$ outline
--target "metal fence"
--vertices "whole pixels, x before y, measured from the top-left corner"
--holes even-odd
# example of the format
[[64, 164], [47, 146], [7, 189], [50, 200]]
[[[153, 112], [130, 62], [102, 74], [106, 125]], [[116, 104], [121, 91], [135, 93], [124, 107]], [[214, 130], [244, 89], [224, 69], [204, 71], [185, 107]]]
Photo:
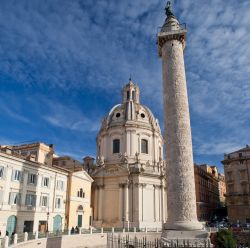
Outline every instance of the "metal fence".
[[[159, 239], [154, 239], [154, 241], [148, 241], [146, 236], [141, 239], [139, 239], [136, 237], [132, 239], [128, 235], [124, 236], [118, 235], [119, 236], [112, 234], [114, 233], [110, 233], [108, 234], [107, 235], [107, 247], [110, 248], [214, 248], [220, 248], [222, 247], [215, 246], [206, 240], [203, 241], [203, 243], [189, 244], [191, 243], [187, 240], [172, 240], [168, 242], [170, 243], [164, 243]], [[250, 248], [250, 241], [248, 242], [237, 242], [237, 244], [235, 248]], [[228, 248], [230, 247], [232, 246], [228, 246]], [[224, 247], [227, 248], [227, 246]]]
[[131, 239], [129, 235], [123, 236], [119, 235], [117, 236], [113, 234], [108, 234], [107, 237], [107, 247], [110, 248], [165, 248], [166, 247], [171, 248], [212, 248], [213, 246], [206, 240], [201, 244], [195, 243], [197, 244], [192, 244], [187, 240], [188, 241], [182, 240], [181, 242], [178, 240], [172, 240], [168, 243], [162, 243], [160, 239], [156, 239], [149, 241], [148, 241], [146, 236], [141, 239], [139, 239], [136, 237], [132, 239]]

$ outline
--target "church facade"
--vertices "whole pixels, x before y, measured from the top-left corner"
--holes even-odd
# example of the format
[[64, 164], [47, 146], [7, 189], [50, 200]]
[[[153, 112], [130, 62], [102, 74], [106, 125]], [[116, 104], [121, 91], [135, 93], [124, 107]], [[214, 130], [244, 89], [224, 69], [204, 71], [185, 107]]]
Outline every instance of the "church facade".
[[94, 180], [92, 202], [93, 210], [93, 226], [98, 227], [116, 227], [161, 228], [166, 218], [166, 201], [165, 196], [166, 188], [163, 154], [163, 139], [158, 121], [147, 107], [140, 104], [140, 91], [138, 86], [129, 79], [129, 83], [125, 85], [122, 91], [122, 103], [114, 106], [103, 120], [101, 127], [96, 139], [97, 145], [97, 168], [90, 174]]

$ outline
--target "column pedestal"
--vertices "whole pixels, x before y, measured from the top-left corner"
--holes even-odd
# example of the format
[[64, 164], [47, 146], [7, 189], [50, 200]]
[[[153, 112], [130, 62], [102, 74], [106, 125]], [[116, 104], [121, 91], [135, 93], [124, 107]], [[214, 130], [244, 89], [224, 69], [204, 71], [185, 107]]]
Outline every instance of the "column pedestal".
[[206, 231], [199, 230], [191, 231], [168, 230], [165, 229], [165, 228], [162, 232], [161, 242], [162, 242], [164, 246], [171, 245], [169, 244], [176, 245], [182, 245], [186, 244], [185, 245], [189, 244], [191, 248], [192, 247], [209, 247], [208, 244], [210, 244], [210, 247], [213, 247], [210, 241], [210, 235], [211, 234]]

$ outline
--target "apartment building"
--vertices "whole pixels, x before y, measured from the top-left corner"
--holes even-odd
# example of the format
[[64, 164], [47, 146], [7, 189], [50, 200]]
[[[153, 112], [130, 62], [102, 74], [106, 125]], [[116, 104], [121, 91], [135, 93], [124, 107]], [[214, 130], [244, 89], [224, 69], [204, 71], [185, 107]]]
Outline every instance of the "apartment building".
[[[33, 232], [37, 231], [42, 232], [55, 232], [70, 228], [69, 224], [80, 227], [84, 225], [88, 229], [91, 212], [90, 203], [92, 179], [83, 170], [76, 172], [72, 171], [53, 165], [54, 150], [52, 145], [48, 145], [38, 142], [32, 144], [28, 144], [17, 146], [0, 146], [0, 230], [3, 237], [6, 233], [10, 235], [14, 232], [20, 233], [25, 231], [29, 232]], [[81, 187], [82, 194], [78, 196], [77, 192]], [[71, 184], [77, 178], [78, 185]], [[83, 218], [82, 222], [76, 218]]]
[[207, 221], [211, 220], [217, 208], [223, 204], [220, 201], [220, 195], [224, 194], [225, 193], [220, 193], [220, 187], [219, 185], [221, 180], [220, 179], [216, 166], [212, 166], [205, 164], [201, 165], [194, 165], [195, 177], [196, 198], [197, 206], [197, 216], [200, 221]]
[[226, 199], [228, 210], [228, 216], [230, 221], [236, 223], [250, 223], [250, 148], [247, 144], [247, 146], [239, 150], [224, 155], [224, 159], [221, 163], [224, 165], [225, 177], [227, 191], [226, 195]]

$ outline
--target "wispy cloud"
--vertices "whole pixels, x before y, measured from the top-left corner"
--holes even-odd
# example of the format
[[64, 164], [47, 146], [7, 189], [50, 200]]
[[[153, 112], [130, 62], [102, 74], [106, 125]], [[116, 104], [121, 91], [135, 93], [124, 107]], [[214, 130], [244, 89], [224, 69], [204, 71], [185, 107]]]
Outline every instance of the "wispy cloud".
[[23, 109], [21, 105], [13, 95], [10, 95], [0, 94], [0, 109], [1, 115], [6, 115], [11, 118], [17, 121], [20, 121], [25, 123], [29, 123], [30, 121], [24, 114], [25, 111]]
[[52, 125], [56, 126], [57, 127], [68, 129], [75, 131], [86, 132], [95, 132], [99, 129], [100, 125], [100, 121], [98, 117], [92, 120], [90, 119], [81, 112], [76, 106], [72, 106], [70, 107], [66, 106], [61, 103], [49, 100], [46, 100], [47, 108], [47, 114], [45, 114], [42, 118]]

